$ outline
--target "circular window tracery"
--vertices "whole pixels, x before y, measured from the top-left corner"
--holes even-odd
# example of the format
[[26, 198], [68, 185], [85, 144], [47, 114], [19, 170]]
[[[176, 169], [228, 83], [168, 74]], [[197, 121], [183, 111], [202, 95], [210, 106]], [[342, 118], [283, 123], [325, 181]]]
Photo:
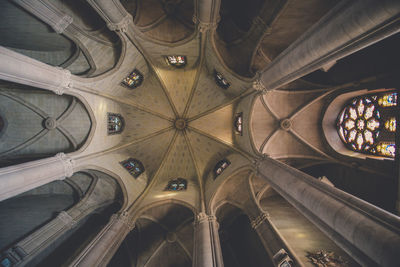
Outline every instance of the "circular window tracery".
[[362, 153], [378, 155], [386, 157], [394, 157], [395, 153], [394, 132], [395, 132], [396, 118], [392, 116], [395, 112], [394, 108], [397, 104], [397, 92], [391, 92], [378, 95], [366, 95], [351, 100], [343, 109], [338, 116], [337, 127], [339, 135], [344, 144], [351, 150]]

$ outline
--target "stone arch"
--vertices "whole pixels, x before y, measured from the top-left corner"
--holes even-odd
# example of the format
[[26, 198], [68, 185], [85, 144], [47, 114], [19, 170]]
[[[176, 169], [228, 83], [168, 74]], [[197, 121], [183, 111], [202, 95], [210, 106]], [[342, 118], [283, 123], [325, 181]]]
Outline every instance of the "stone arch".
[[181, 201], [159, 201], [145, 207], [139, 210], [136, 220], [136, 227], [129, 233], [108, 266], [130, 266], [128, 260], [129, 256], [134, 259], [138, 266], [186, 266], [191, 265], [193, 246], [193, 229], [194, 209]]
[[141, 0], [137, 1], [129, 0], [124, 0], [120, 2], [134, 18], [134, 23], [138, 30], [145, 36], [157, 42], [166, 43], [180, 43], [191, 38], [195, 32], [195, 26], [192, 18], [195, 11], [195, 0], [157, 0], [145, 1]]
[[[120, 186], [114, 178], [102, 172], [91, 170], [83, 170], [64, 180], [55, 181], [36, 188], [7, 200], [0, 202], [0, 209], [3, 215], [0, 223], [4, 230], [0, 237], [4, 245], [1, 249], [2, 255], [12, 259], [13, 264], [22, 262], [31, 264], [58, 265], [66, 261], [81, 248], [73, 245], [77, 243], [86, 245], [91, 239], [108, 221], [111, 215], [119, 210], [122, 204], [122, 194]], [[19, 253], [25, 254], [24, 258], [18, 257]]]

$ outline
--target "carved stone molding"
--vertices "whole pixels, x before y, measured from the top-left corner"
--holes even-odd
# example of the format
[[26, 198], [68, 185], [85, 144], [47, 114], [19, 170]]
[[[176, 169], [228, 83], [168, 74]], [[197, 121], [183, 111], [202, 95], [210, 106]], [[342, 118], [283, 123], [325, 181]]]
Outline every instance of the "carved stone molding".
[[71, 228], [76, 224], [76, 222], [73, 217], [70, 216], [67, 212], [63, 211], [59, 213], [57, 217], [60, 220], [68, 227]]
[[269, 218], [269, 214], [266, 212], [264, 212], [262, 213], [251, 221], [251, 225], [254, 229], [256, 228], [263, 222]]
[[107, 27], [112, 31], [119, 31], [124, 33], [127, 32], [129, 24], [133, 24], [133, 17], [129, 14], [127, 14], [120, 22], [116, 23], [109, 22], [107, 23]]
[[73, 175], [74, 171], [75, 161], [63, 153], [59, 153], [54, 157], [56, 157], [61, 161], [64, 166], [64, 172], [65, 177], [70, 177]]
[[52, 27], [56, 33], [57, 32], [59, 34], [63, 33], [66, 28], [73, 22], [73, 18], [71, 16], [65, 15], [64, 16], [60, 18], [60, 20], [55, 23]]

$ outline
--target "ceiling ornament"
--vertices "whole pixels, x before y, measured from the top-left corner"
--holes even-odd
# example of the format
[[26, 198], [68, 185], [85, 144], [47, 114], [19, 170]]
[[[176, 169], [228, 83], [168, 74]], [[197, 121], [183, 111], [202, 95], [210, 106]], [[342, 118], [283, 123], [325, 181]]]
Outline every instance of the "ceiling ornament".
[[109, 22], [107, 23], [107, 27], [112, 31], [119, 31], [124, 33], [127, 32], [127, 31], [129, 24], [133, 25], [133, 17], [129, 14], [127, 14], [120, 22], [116, 23]]

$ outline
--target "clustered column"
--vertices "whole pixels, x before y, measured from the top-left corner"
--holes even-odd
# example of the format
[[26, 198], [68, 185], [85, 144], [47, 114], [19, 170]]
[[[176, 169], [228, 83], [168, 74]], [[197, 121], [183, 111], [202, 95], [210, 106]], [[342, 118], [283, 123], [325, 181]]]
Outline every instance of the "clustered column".
[[274, 189], [303, 214], [313, 222], [332, 239], [353, 257], [363, 266], [394, 266], [398, 265], [398, 253], [400, 250], [400, 218], [378, 208], [338, 189], [328, 185], [300, 171], [280, 162], [269, 158], [265, 158], [257, 163], [257, 167], [258, 175], [266, 180], [270, 185]]
[[202, 212], [198, 214], [195, 223], [194, 246], [193, 267], [223, 267], [223, 260], [218, 231], [218, 224], [215, 216], [206, 214]]

